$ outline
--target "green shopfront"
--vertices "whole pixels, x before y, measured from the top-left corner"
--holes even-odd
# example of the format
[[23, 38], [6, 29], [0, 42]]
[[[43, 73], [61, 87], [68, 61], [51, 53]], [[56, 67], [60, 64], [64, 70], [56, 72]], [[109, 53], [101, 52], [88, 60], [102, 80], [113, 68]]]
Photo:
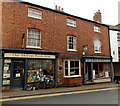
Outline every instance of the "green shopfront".
[[[57, 63], [58, 59], [57, 58], [58, 52], [52, 51], [35, 50], [23, 49], [10, 49], [6, 48], [2, 50], [2, 57], [3, 55], [2, 62], [3, 62], [2, 67], [3, 65], [2, 72], [2, 89], [3, 91], [11, 89], [20, 89], [18, 88], [24, 89], [28, 85], [33, 85], [36, 80], [43, 81], [46, 79], [53, 81], [53, 86], [56, 87], [57, 87]], [[40, 86], [42, 86], [41, 84]]]
[[96, 56], [90, 57], [86, 56], [86, 58], [84, 55], [84, 82], [85, 84], [90, 83], [94, 83], [107, 82], [111, 82], [113, 77], [113, 75], [112, 62], [110, 57], [100, 57], [98, 56], [94, 57]]

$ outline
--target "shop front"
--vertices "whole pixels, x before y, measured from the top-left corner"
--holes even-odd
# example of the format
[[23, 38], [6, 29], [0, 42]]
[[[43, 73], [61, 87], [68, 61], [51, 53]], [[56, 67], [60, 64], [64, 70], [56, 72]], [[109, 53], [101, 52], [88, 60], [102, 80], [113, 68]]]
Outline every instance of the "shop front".
[[[2, 59], [3, 63], [2, 74], [2, 90], [17, 89], [26, 89], [24, 88], [28, 85], [32, 85], [36, 82], [34, 81], [40, 81], [42, 82], [46, 80], [44, 79], [48, 79], [52, 81], [54, 87], [57, 87], [57, 56], [58, 52], [50, 51], [44, 51], [36, 50], [38, 51], [27, 50], [23, 49], [25, 50], [19, 49], [20, 50], [10, 49], [6, 49], [2, 51], [3, 53], [3, 57]], [[42, 86], [41, 84], [40, 86]]]
[[94, 83], [107, 82], [111, 82], [113, 77], [113, 73], [112, 68], [111, 58], [109, 57], [84, 57], [84, 82], [83, 80], [84, 84], [90, 83]]

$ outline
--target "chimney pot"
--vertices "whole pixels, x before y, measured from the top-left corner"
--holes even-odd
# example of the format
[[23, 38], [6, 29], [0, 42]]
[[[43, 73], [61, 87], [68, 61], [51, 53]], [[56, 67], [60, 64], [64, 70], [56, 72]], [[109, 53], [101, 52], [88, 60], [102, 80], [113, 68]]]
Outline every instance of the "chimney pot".
[[99, 9], [95, 14], [94, 12], [93, 20], [97, 22], [100, 22], [101, 24], [102, 20], [101, 17], [101, 13]]

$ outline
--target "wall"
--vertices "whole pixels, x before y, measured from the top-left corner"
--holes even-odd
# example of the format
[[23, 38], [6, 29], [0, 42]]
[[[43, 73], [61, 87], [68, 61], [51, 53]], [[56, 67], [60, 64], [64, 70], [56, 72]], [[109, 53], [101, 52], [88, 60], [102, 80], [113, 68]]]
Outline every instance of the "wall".
[[[97, 33], [93, 31], [93, 26], [96, 24], [90, 22], [74, 18], [75, 17], [72, 17], [60, 14], [47, 10], [41, 8], [37, 8], [43, 11], [43, 16], [42, 20], [30, 18], [27, 17], [27, 8], [32, 6], [25, 5], [20, 3], [15, 3], [11, 2], [13, 3], [4, 3], [3, 6], [3, 47], [10, 47], [17, 48], [21, 48], [22, 44], [22, 34], [25, 33], [25, 37], [27, 37], [27, 29], [30, 28], [36, 28], [41, 30], [42, 32], [42, 49], [47, 50], [54, 50], [59, 51], [63, 54], [61, 55], [82, 55], [83, 49], [83, 45], [88, 45], [88, 47], [89, 49], [87, 54], [85, 55], [95, 55], [106, 56], [110, 56], [109, 48], [108, 29], [107, 27], [97, 24], [98, 25], [101, 27], [101, 33]], [[67, 36], [68, 34], [75, 35], [77, 38], [77, 52], [67, 52]], [[99, 37], [102, 43], [102, 53], [100, 54], [94, 54], [93, 41], [95, 37]], [[77, 27], [76, 28], [67, 26], [66, 23], [67, 16], [68, 17], [75, 19], [76, 19], [77, 23]]]
[[[86, 54], [86, 55], [95, 56], [110, 56], [109, 40], [108, 27], [98, 24], [83, 20], [70, 16], [61, 14], [56, 12], [51, 11], [41, 8], [35, 7], [28, 5], [23, 4], [15, 2], [9, 3], [7, 3], [7, 2], [3, 4], [3, 24], [2, 28], [3, 28], [3, 35], [2, 41], [3, 47], [22, 48], [22, 34], [25, 34], [25, 37], [24, 48], [26, 48], [27, 29], [30, 28], [35, 28], [41, 30], [41, 36], [42, 50], [52, 50], [60, 52], [59, 59], [58, 67], [61, 66], [63, 67], [63, 59], [61, 59], [61, 56], [82, 56], [83, 49], [83, 45], [88, 45], [88, 51]], [[77, 51], [75, 52], [67, 51], [67, 35], [69, 34], [73, 35], [77, 37]], [[31, 18], [28, 17], [28, 7], [32, 7], [41, 10], [43, 14], [42, 20]], [[96, 54], [94, 52], [94, 47], [93, 42], [95, 38], [99, 38], [101, 40], [102, 44], [102, 53]], [[67, 21], [67, 18], [75, 19], [77, 22], [77, 27], [74, 28], [74, 27], [67, 26], [66, 19]], [[62, 70], [58, 70], [58, 75], [59, 81], [58, 79], [59, 85], [62, 85], [62, 81], [63, 83], [65, 80], [63, 77], [63, 68]], [[93, 31], [93, 26], [95, 25], [100, 26], [101, 30], [101, 32], [99, 33]], [[72, 79], [67, 83], [71, 83], [73, 81]], [[79, 82], [79, 84], [80, 86], [82, 82]], [[74, 83], [78, 83], [76, 80]]]
[[[113, 60], [113, 62], [118, 62], [119, 61], [118, 54], [118, 46], [117, 35], [118, 31], [110, 30], [110, 39], [111, 49], [111, 53]], [[115, 51], [115, 55], [113, 55], [113, 51]]]

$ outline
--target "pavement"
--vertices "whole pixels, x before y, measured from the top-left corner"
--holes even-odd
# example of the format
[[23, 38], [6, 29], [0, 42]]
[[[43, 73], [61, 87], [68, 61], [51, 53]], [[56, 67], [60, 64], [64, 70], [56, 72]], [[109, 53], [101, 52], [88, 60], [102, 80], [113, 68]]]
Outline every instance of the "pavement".
[[6, 98], [20, 97], [27, 96], [38, 95], [49, 94], [58, 93], [67, 92], [85, 90], [99, 89], [106, 88], [116, 87], [120, 87], [120, 84], [113, 83], [109, 82], [110, 83], [106, 83], [92, 84], [85, 85], [74, 87], [64, 87], [52, 88], [42, 89], [29, 91], [20, 89], [13, 90], [7, 91], [2, 92], [2, 97], [3, 99]]

